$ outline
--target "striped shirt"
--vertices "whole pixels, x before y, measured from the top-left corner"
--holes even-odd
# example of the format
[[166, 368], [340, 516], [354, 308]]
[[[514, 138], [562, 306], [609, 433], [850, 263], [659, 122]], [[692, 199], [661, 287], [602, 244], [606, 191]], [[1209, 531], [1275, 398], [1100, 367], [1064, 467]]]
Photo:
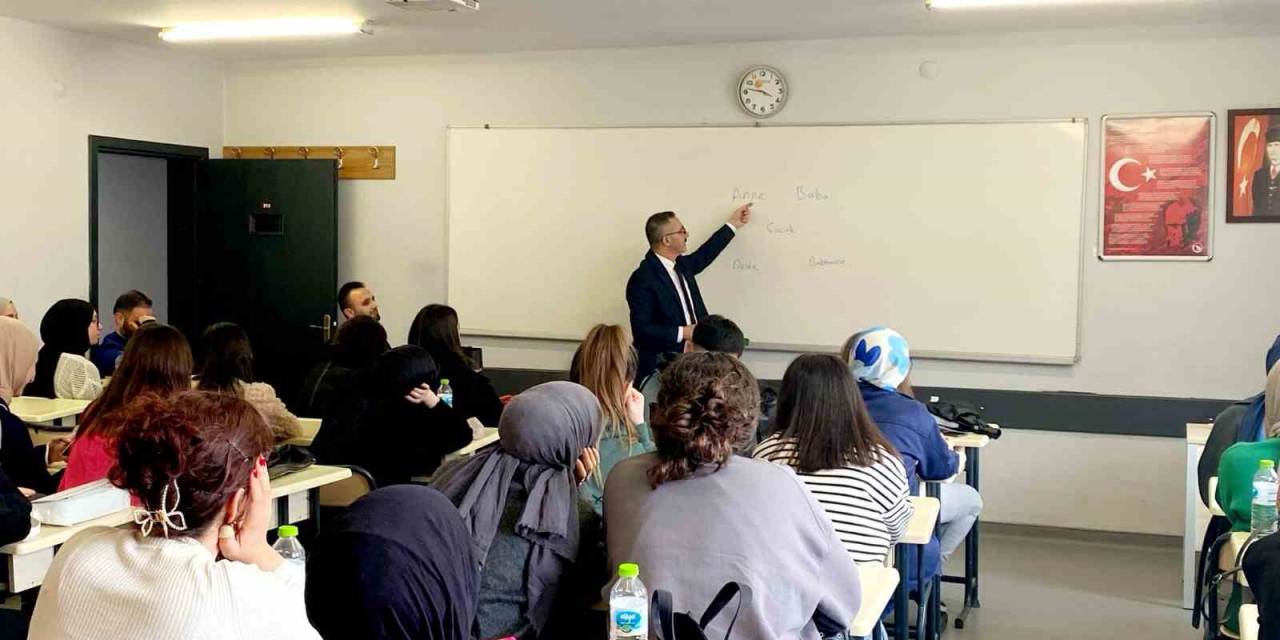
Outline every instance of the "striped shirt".
[[[826, 512], [846, 549], [855, 562], [882, 564], [886, 559], [890, 546], [900, 538], [914, 509], [908, 499], [908, 485], [903, 464], [898, 458], [881, 449], [877, 462], [871, 466], [861, 467], [852, 465], [810, 473], [795, 472]], [[797, 459], [796, 441], [776, 434], [765, 440], [755, 449], [754, 457], [794, 467]]]

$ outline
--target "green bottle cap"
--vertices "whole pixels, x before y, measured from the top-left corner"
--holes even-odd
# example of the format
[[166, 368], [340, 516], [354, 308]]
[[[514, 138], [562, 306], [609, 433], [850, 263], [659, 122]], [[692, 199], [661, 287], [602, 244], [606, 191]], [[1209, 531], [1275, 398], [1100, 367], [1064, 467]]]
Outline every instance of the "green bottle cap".
[[280, 538], [295, 537], [298, 535], [298, 530], [296, 526], [292, 525], [282, 525], [278, 527], [278, 534]]
[[637, 564], [631, 563], [624, 563], [619, 565], [618, 570], [618, 575], [623, 578], [634, 578], [639, 576], [639, 568]]
[[442, 378], [441, 381], [441, 385], [446, 385], [450, 384], [450, 380], [446, 378]]

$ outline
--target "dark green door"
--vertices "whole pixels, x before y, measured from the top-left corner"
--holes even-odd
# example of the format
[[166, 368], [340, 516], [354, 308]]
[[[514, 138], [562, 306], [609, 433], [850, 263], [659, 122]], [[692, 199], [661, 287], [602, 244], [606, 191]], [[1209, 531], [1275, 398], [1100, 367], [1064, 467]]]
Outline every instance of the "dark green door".
[[287, 402], [297, 391], [309, 367], [321, 353], [333, 327], [337, 278], [337, 168], [334, 160], [209, 160], [200, 163], [196, 183], [195, 302], [195, 331], [201, 331], [214, 322], [229, 321], [242, 325], [251, 337], [256, 379], [271, 383]]

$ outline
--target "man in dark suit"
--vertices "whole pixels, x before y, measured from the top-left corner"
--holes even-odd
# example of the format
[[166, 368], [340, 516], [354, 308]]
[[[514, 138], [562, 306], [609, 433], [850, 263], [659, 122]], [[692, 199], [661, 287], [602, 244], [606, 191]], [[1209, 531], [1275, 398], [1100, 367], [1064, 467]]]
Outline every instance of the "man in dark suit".
[[1252, 185], [1253, 211], [1251, 215], [1261, 217], [1280, 217], [1280, 124], [1269, 128], [1266, 135], [1266, 155], [1264, 165], [1255, 172]]
[[686, 256], [688, 232], [674, 213], [669, 211], [652, 214], [646, 223], [645, 232], [651, 248], [627, 282], [626, 294], [634, 343], [638, 353], [637, 381], [642, 380], [655, 369], [659, 354], [682, 351], [684, 342], [690, 339], [697, 321], [708, 314], [695, 278], [713, 262], [735, 236], [736, 230], [749, 222], [751, 203], [737, 207], [726, 223], [694, 252]]

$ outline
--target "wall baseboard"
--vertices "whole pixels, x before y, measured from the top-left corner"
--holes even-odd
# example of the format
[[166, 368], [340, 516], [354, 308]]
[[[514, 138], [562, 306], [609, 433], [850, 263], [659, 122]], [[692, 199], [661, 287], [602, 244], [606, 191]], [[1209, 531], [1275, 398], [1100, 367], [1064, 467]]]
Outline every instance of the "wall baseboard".
[[1182, 536], [1105, 531], [991, 522], [982, 522], [980, 526], [982, 535], [986, 534], [1042, 539], [1053, 539], [1077, 542], [1180, 549], [1182, 545]]

